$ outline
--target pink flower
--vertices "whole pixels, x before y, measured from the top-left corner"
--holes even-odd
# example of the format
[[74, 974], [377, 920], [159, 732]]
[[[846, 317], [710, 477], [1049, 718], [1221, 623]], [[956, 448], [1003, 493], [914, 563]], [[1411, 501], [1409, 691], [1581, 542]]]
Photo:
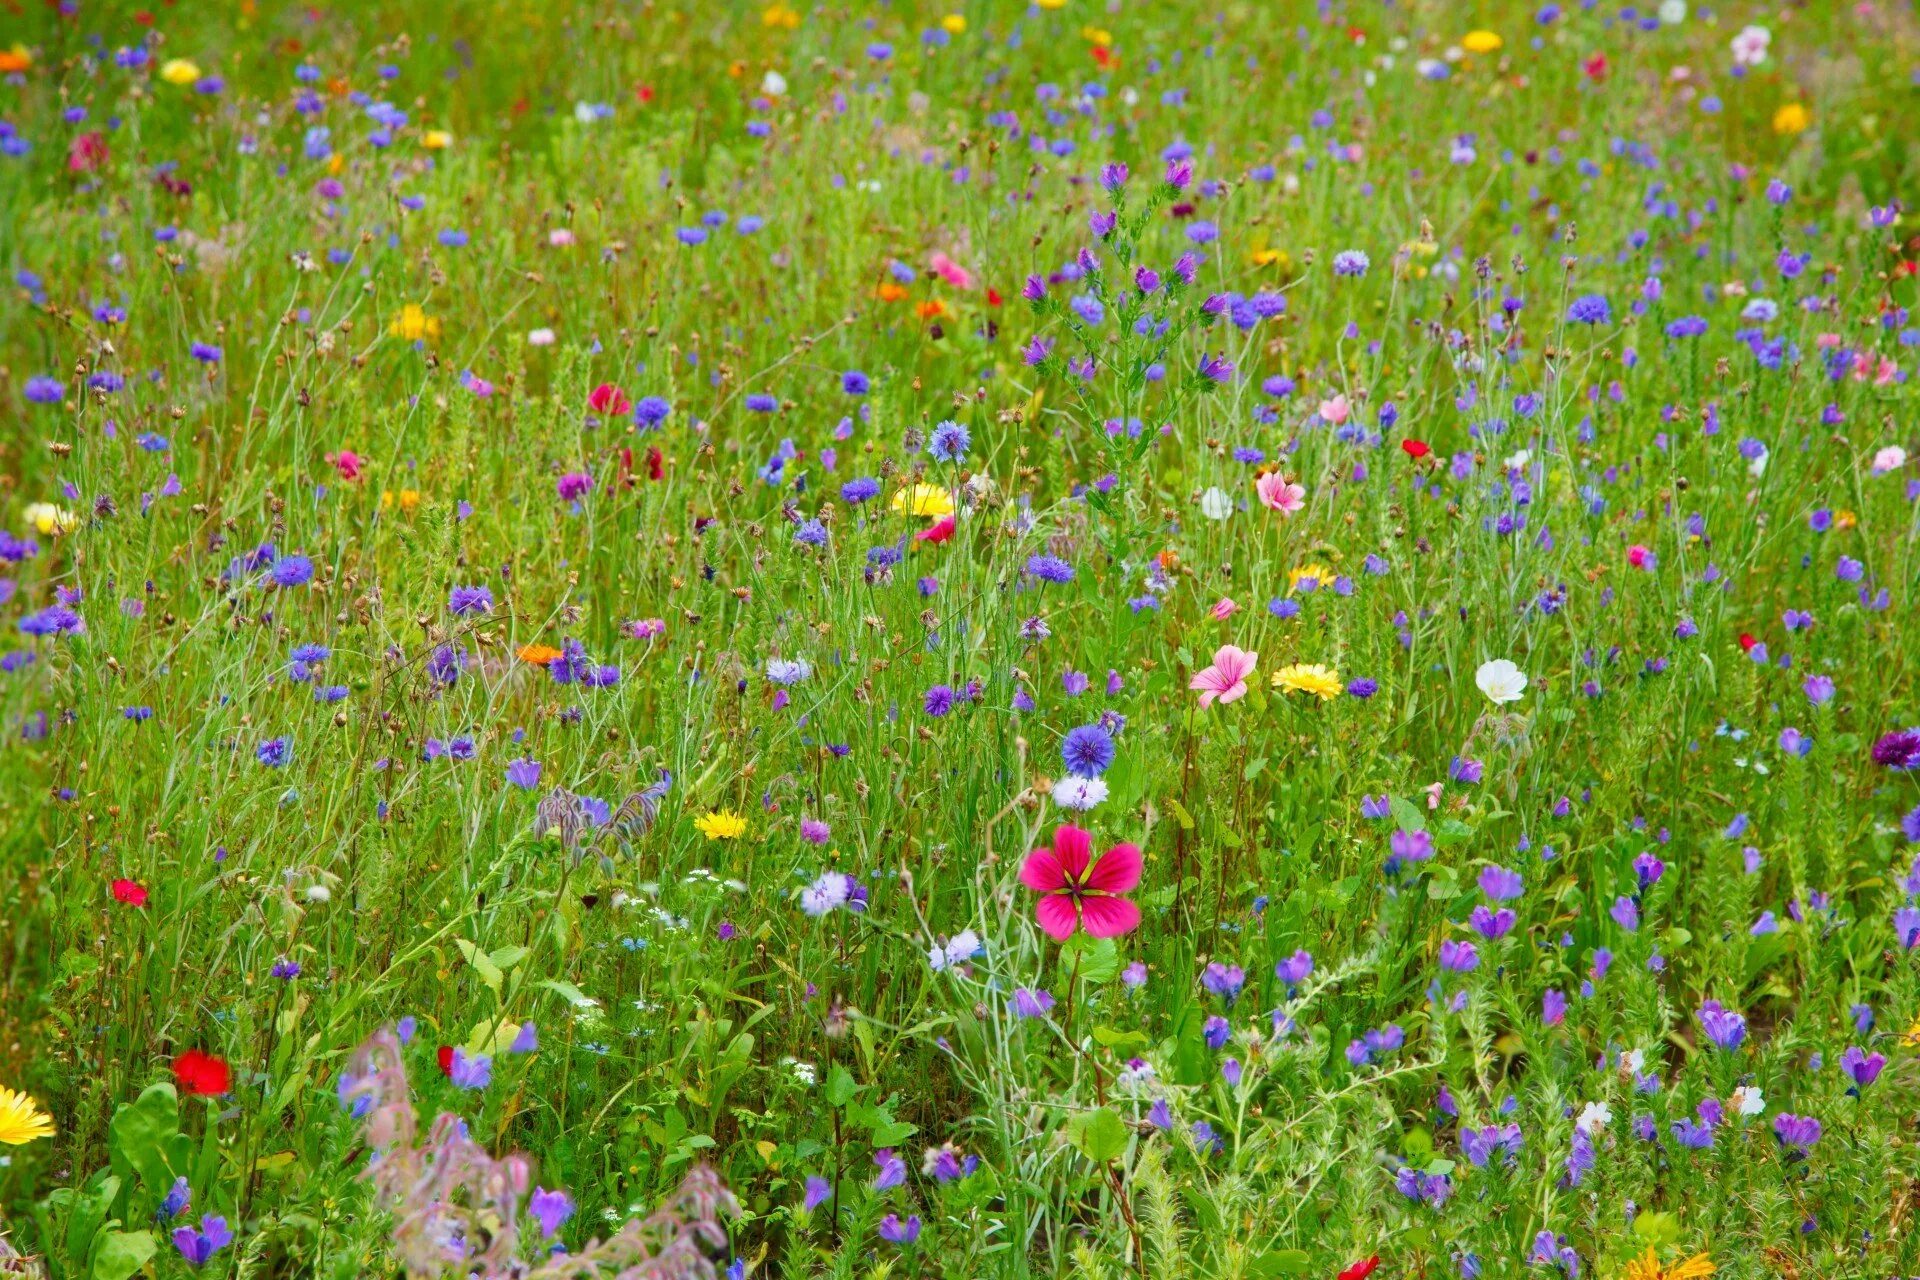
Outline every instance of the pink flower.
[[1256, 479], [1256, 493], [1265, 506], [1289, 516], [1303, 509], [1306, 490], [1302, 484], [1288, 481], [1282, 473], [1276, 471], [1263, 474]]
[[1350, 405], [1344, 394], [1337, 394], [1329, 399], [1321, 401], [1318, 408], [1319, 416], [1328, 424], [1337, 426], [1346, 422], [1350, 414]]
[[1222, 597], [1210, 610], [1210, 615], [1217, 620], [1223, 620], [1239, 610], [1239, 605], [1229, 597]]
[[630, 402], [622, 389], [613, 384], [600, 384], [591, 391], [588, 400], [589, 407], [595, 414], [625, 414], [630, 408]]
[[1090, 866], [1091, 833], [1069, 824], [1057, 827], [1051, 849], [1035, 849], [1027, 856], [1020, 873], [1021, 882], [1040, 895], [1035, 917], [1042, 928], [1057, 941], [1066, 941], [1080, 926], [1092, 938], [1117, 937], [1138, 927], [1141, 917], [1137, 905], [1122, 895], [1136, 887], [1142, 876], [1142, 852], [1133, 844], [1115, 844]]
[[1247, 691], [1246, 679], [1256, 669], [1257, 653], [1243, 650], [1228, 643], [1217, 650], [1212, 665], [1193, 675], [1188, 688], [1201, 691], [1200, 704], [1204, 707], [1212, 704], [1216, 699], [1223, 704], [1230, 703], [1242, 697]]
[[1655, 558], [1651, 549], [1641, 544], [1632, 544], [1627, 549], [1627, 558], [1630, 565], [1636, 568], [1651, 568], [1655, 563]]
[[98, 130], [77, 135], [70, 143], [67, 161], [69, 171], [75, 173], [88, 172], [103, 165], [108, 158], [109, 149], [103, 135]]
[[955, 288], [965, 291], [973, 288], [973, 280], [970, 273], [943, 253], [936, 251], [931, 255], [930, 264], [932, 271]]
[[360, 479], [363, 461], [353, 450], [343, 449], [328, 457], [336, 468], [344, 482], [352, 482]]

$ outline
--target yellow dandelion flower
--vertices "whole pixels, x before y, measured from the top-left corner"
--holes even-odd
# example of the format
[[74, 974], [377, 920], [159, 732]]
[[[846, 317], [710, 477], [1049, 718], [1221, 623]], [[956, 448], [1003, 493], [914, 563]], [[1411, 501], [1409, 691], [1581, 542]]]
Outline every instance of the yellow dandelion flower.
[[1903, 1034], [1901, 1038], [1903, 1044], [1908, 1047], [1920, 1048], [1920, 1017], [1916, 1019]]
[[195, 63], [187, 59], [177, 58], [168, 61], [162, 65], [159, 71], [160, 78], [170, 84], [183, 87], [192, 85], [201, 79], [201, 71]]
[[1270, 679], [1272, 687], [1289, 692], [1302, 692], [1316, 696], [1325, 701], [1337, 697], [1343, 690], [1344, 686], [1337, 672], [1322, 664], [1292, 664], [1274, 672]]
[[1785, 136], [1797, 135], [1811, 126], [1812, 118], [1807, 108], [1797, 103], [1791, 103], [1781, 106], [1772, 116], [1772, 129], [1778, 134]]
[[1315, 588], [1330, 584], [1333, 579], [1333, 572], [1322, 564], [1309, 563], [1297, 567], [1289, 571], [1289, 591], [1299, 590], [1302, 580], [1311, 580]]
[[41, 536], [59, 536], [71, 532], [78, 527], [78, 517], [71, 511], [48, 502], [37, 502], [28, 505], [24, 510], [24, 518]]
[[1504, 44], [1503, 38], [1497, 33], [1483, 29], [1469, 32], [1461, 41], [1462, 47], [1469, 52], [1483, 55], [1499, 51]]
[[19, 1146], [54, 1134], [55, 1128], [52, 1120], [30, 1096], [0, 1085], [0, 1145]]
[[389, 327], [390, 334], [411, 341], [426, 339], [437, 339], [442, 331], [439, 318], [429, 316], [419, 304], [408, 303], [404, 305]]
[[747, 824], [744, 818], [729, 811], [714, 810], [696, 820], [696, 828], [710, 840], [718, 841], [739, 839], [746, 831]]
[[905, 487], [896, 492], [891, 501], [891, 510], [896, 513], [908, 513], [917, 517], [940, 519], [954, 513], [955, 507], [951, 493], [942, 486], [921, 483]]
[[964, 33], [967, 28], [967, 22], [964, 16], [954, 12], [942, 18], [940, 26], [949, 33], [957, 35]]
[[422, 145], [427, 149], [436, 150], [445, 149], [452, 145], [453, 136], [449, 131], [436, 129], [426, 131], [422, 138]]
[[1663, 1265], [1659, 1260], [1655, 1250], [1650, 1246], [1641, 1256], [1629, 1262], [1622, 1274], [1622, 1280], [1702, 1280], [1718, 1270], [1708, 1254], [1700, 1253], [1670, 1266]]

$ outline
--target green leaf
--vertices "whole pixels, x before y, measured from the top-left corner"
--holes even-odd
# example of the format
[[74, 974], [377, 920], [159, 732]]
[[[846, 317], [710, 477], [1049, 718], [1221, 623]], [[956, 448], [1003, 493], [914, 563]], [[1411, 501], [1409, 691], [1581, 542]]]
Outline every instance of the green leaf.
[[165, 1194], [176, 1177], [187, 1172], [190, 1142], [179, 1131], [178, 1101], [174, 1086], [166, 1081], [149, 1086], [134, 1102], [118, 1106], [110, 1122], [110, 1155], [113, 1166], [123, 1174], [136, 1173], [143, 1187], [156, 1198]]
[[156, 1253], [156, 1243], [151, 1233], [146, 1231], [128, 1232], [115, 1231], [100, 1238], [90, 1269], [91, 1280], [126, 1280], [143, 1267]]
[[563, 980], [550, 979], [542, 981], [540, 985], [558, 994], [576, 1009], [586, 1009], [597, 1008], [600, 1002], [587, 996], [571, 983]]
[[504, 973], [488, 954], [466, 939], [455, 939], [456, 946], [479, 975], [487, 987], [498, 997], [501, 992]]
[[836, 1107], [844, 1107], [860, 1090], [861, 1086], [857, 1085], [851, 1073], [843, 1066], [837, 1064], [830, 1070], [825, 1089], [825, 1096], [830, 1105]]
[[1666, 1212], [1642, 1212], [1634, 1219], [1633, 1228], [1634, 1235], [1651, 1247], [1657, 1248], [1677, 1242], [1681, 1235], [1681, 1224], [1674, 1214]]
[[1093, 939], [1076, 932], [1061, 947], [1059, 963], [1061, 975], [1069, 977], [1077, 973], [1080, 980], [1096, 986], [1111, 980], [1117, 973], [1119, 968], [1117, 944], [1112, 938]]
[[1125, 1150], [1131, 1134], [1124, 1121], [1110, 1109], [1101, 1108], [1094, 1111], [1076, 1114], [1067, 1121], [1066, 1129], [1069, 1142], [1095, 1163], [1104, 1163], [1121, 1155]]
[[1243, 781], [1252, 782], [1268, 765], [1268, 758], [1260, 757], [1248, 763], [1243, 770]]
[[1167, 803], [1170, 810], [1181, 827], [1185, 830], [1193, 831], [1195, 824], [1192, 817], [1179, 800], [1169, 797]]
[[1400, 830], [1410, 833], [1424, 830], [1426, 826], [1423, 814], [1409, 801], [1396, 795], [1389, 797], [1390, 810], [1396, 823]]
[[528, 948], [520, 945], [511, 945], [493, 951], [489, 957], [502, 972], [510, 970], [526, 958], [529, 953]]
[[1258, 1278], [1307, 1274], [1311, 1267], [1311, 1254], [1299, 1249], [1284, 1249], [1266, 1252], [1254, 1258], [1249, 1265], [1248, 1274]]
[[1124, 1031], [1109, 1026], [1096, 1026], [1092, 1033], [1096, 1042], [1119, 1053], [1126, 1053], [1131, 1051], [1144, 1049], [1149, 1043], [1148, 1037], [1138, 1030]]
[[871, 1131], [871, 1141], [876, 1148], [898, 1146], [918, 1131], [918, 1126], [904, 1121], [891, 1121], [875, 1126]]

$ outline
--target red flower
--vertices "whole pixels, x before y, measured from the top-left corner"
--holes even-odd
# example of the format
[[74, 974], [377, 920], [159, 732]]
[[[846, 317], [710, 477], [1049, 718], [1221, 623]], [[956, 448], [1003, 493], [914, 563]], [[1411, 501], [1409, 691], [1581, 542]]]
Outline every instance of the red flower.
[[650, 447], [647, 456], [647, 464], [649, 479], [656, 481], [661, 480], [664, 475], [664, 460], [661, 451], [656, 447]]
[[1380, 1260], [1377, 1254], [1353, 1263], [1338, 1273], [1337, 1280], [1364, 1280], [1378, 1267]]
[[196, 1049], [184, 1052], [175, 1059], [173, 1069], [177, 1085], [184, 1092], [192, 1096], [219, 1096], [227, 1093], [231, 1085], [231, 1072], [227, 1063], [221, 1058]]
[[1738, 642], [1742, 650], [1750, 652], [1759, 642], [1754, 636], [1749, 633], [1742, 632], [1738, 637]]
[[956, 527], [955, 517], [951, 515], [943, 518], [927, 529], [916, 535], [916, 541], [931, 543], [944, 543], [953, 537]]
[[441, 1045], [437, 1051], [437, 1060], [439, 1068], [445, 1076], [450, 1077], [454, 1058], [454, 1047], [447, 1045]]
[[1422, 440], [1408, 438], [1401, 441], [1401, 448], [1410, 458], [1417, 459], [1424, 458], [1432, 452], [1430, 446]]
[[1596, 54], [1582, 64], [1584, 73], [1591, 79], [1597, 82], [1605, 79], [1609, 69], [1607, 60], [1603, 54]]
[[132, 879], [120, 878], [112, 881], [110, 887], [111, 896], [117, 901], [136, 908], [146, 906], [149, 897], [148, 890]]
[[990, 287], [986, 291], [986, 299], [989, 306], [996, 307], [1002, 305], [1002, 296], [994, 289]]
[[598, 414], [625, 414], [630, 408], [630, 402], [624, 392], [615, 384], [600, 384], [591, 391], [588, 400], [589, 409]]
[[643, 105], [651, 103], [655, 96], [655, 91], [651, 85], [642, 84], [636, 87], [635, 91], [637, 100]]

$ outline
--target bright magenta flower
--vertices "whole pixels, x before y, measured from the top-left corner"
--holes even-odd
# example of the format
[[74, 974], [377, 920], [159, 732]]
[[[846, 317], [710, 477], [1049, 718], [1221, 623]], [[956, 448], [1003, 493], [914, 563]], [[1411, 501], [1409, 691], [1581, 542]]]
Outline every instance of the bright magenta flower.
[[1247, 692], [1246, 678], [1255, 670], [1257, 654], [1227, 643], [1217, 650], [1212, 665], [1198, 672], [1191, 678], [1189, 688], [1200, 691], [1200, 704], [1205, 707], [1217, 700], [1224, 704], [1235, 701]]
[[1071, 825], [1057, 827], [1052, 849], [1034, 849], [1027, 857], [1019, 875], [1023, 884], [1041, 895], [1035, 911], [1039, 925], [1056, 940], [1065, 941], [1080, 927], [1093, 938], [1117, 937], [1140, 925], [1140, 909], [1123, 895], [1137, 886], [1142, 876], [1142, 852], [1134, 844], [1116, 844], [1090, 865], [1091, 833]]

